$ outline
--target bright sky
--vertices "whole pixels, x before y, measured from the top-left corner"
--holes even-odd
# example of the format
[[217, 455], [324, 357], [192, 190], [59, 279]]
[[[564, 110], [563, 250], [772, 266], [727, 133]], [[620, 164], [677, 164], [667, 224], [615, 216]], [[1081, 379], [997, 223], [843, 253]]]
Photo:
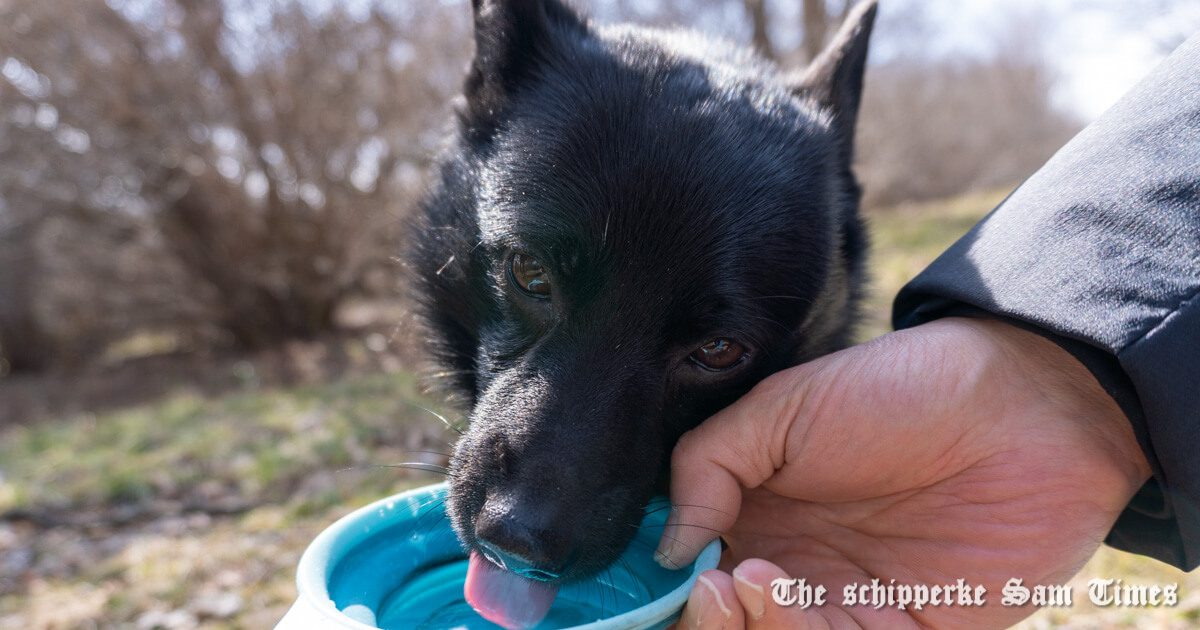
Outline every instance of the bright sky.
[[1093, 31], [1082, 31], [1074, 45], [1066, 48], [1058, 62], [1058, 68], [1062, 75], [1062, 92], [1056, 95], [1060, 103], [1077, 111], [1088, 120], [1093, 119], [1104, 111], [1165, 57], [1165, 52], [1160, 50], [1147, 38], [1098, 28]]
[[1045, 55], [1058, 74], [1058, 89], [1053, 96], [1063, 107], [1077, 112], [1084, 121], [1090, 121], [1103, 112], [1167, 55], [1159, 41], [1168, 33], [1200, 32], [1200, 2], [1190, 0], [1130, 2], [1126, 0], [880, 0], [885, 12], [887, 2], [921, 2], [928, 10], [936, 37], [946, 46], [965, 50], [980, 49], [1007, 19], [1041, 30]]

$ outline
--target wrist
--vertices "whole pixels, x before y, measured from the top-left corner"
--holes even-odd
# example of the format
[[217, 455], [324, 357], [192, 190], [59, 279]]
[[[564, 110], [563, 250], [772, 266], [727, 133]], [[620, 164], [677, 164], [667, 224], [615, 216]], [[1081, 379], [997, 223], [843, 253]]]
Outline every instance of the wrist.
[[1097, 447], [1107, 451], [1111, 463], [1125, 479], [1130, 496], [1151, 477], [1151, 468], [1136, 438], [1129, 420], [1117, 403], [1100, 384], [1088, 368], [1069, 352], [1042, 335], [1002, 321], [982, 318], [947, 318], [940, 321], [945, 325], [960, 328], [999, 352], [1013, 380], [1011, 387], [1037, 399], [1083, 429], [1086, 438], [1094, 441]]

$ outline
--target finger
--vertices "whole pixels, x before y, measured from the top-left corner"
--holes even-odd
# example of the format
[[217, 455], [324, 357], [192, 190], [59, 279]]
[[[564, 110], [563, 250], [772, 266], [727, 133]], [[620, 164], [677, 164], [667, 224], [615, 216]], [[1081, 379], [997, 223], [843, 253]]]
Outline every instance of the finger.
[[769, 478], [783, 465], [787, 434], [794, 420], [791, 402], [803, 394], [803, 376], [797, 367], [765, 379], [748, 394], [683, 436], [672, 453], [671, 492], [672, 508], [655, 558], [665, 567], [676, 568], [690, 564], [706, 544], [731, 528], [739, 512], [743, 487], [755, 488]]
[[791, 580], [787, 573], [781, 568], [765, 560], [759, 559], [747, 559], [732, 571], [732, 580], [735, 593], [742, 608], [745, 612], [746, 630], [771, 630], [786, 628], [798, 630], [825, 629], [828, 625], [823, 618], [817, 615], [809, 616], [802, 605], [783, 605], [775, 599], [773, 592], [775, 580]]
[[733, 578], [727, 573], [716, 570], [710, 570], [701, 574], [694, 585], [677, 626], [677, 630], [744, 630], [743, 612], [734, 589]]

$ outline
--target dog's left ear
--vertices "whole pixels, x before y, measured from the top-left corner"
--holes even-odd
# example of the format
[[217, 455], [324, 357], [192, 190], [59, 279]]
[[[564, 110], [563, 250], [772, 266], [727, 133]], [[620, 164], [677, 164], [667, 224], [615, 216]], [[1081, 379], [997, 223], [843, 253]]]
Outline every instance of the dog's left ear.
[[833, 114], [833, 123], [847, 156], [851, 156], [854, 131], [863, 87], [863, 76], [867, 57], [869, 40], [877, 10], [877, 0], [864, 0], [853, 7], [833, 40], [809, 66], [796, 87], [797, 94], [813, 100]]
[[476, 51], [464, 87], [467, 107], [465, 119], [469, 130], [488, 138], [509, 103], [509, 97], [536, 73], [538, 64], [552, 56], [557, 37], [570, 30], [582, 33], [586, 28], [584, 19], [562, 0], [472, 0], [474, 14]]

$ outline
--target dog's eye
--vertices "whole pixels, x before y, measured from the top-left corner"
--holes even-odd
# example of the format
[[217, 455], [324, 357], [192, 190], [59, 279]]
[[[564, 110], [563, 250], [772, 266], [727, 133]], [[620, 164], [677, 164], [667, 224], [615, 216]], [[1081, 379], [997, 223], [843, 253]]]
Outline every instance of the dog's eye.
[[702, 367], [710, 370], [717, 371], [729, 369], [741, 363], [747, 356], [746, 351], [742, 345], [734, 341], [723, 339], [716, 339], [700, 347], [689, 356], [691, 360]]
[[509, 260], [509, 271], [510, 281], [525, 294], [538, 298], [549, 298], [551, 287], [548, 275], [540, 262], [526, 254], [514, 253]]

